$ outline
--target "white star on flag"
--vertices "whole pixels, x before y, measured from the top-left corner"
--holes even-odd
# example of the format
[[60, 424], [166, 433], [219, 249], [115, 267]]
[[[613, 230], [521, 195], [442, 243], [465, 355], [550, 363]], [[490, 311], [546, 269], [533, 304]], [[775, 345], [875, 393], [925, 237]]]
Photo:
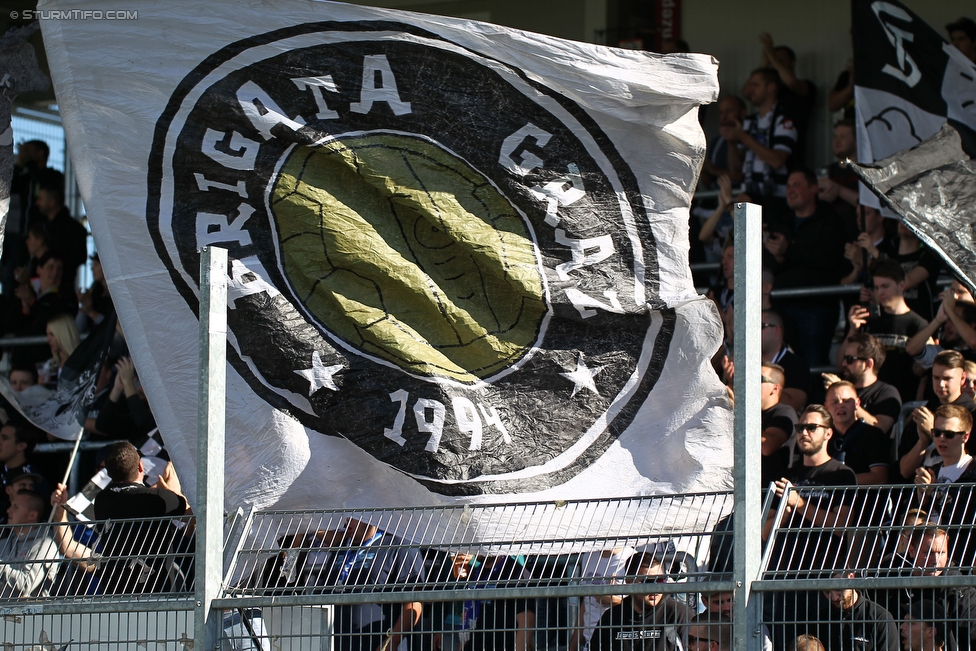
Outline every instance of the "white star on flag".
[[314, 351], [312, 355], [312, 366], [310, 369], [296, 370], [294, 372], [309, 381], [309, 396], [323, 388], [327, 388], [333, 391], [338, 391], [339, 389], [332, 376], [344, 368], [341, 364], [325, 367], [322, 363], [320, 355], [318, 351]]
[[561, 373], [559, 374], [574, 383], [574, 387], [570, 397], [574, 397], [581, 388], [585, 388], [593, 392], [594, 394], [599, 395], [593, 379], [604, 367], [600, 366], [592, 369], [588, 368], [583, 361], [581, 354], [577, 362], [577, 366], [574, 371]]

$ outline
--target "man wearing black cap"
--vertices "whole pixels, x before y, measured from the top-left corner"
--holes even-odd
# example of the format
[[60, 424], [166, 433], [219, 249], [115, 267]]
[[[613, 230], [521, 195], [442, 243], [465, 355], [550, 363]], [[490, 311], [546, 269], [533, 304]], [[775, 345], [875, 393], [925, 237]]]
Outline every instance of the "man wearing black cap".
[[952, 45], [971, 61], [976, 62], [976, 23], [971, 18], [961, 17], [946, 26]]
[[913, 605], [905, 617], [900, 627], [900, 632], [902, 647], [905, 651], [948, 651], [956, 648], [954, 639], [947, 625], [947, 614], [941, 606], [929, 600], [924, 600]]
[[[36, 492], [46, 499], [50, 496], [51, 492], [50, 484], [39, 474], [27, 471], [25, 471], [11, 477], [4, 488], [6, 495], [7, 503], [22, 490]], [[0, 520], [0, 524], [7, 524], [7, 515], [5, 509]]]

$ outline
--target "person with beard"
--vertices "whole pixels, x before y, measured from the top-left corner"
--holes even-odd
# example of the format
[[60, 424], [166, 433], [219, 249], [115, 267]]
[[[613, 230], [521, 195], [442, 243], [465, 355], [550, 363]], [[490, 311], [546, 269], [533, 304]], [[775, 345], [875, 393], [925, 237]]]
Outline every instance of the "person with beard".
[[[620, 604], [612, 607], [603, 615], [590, 642], [590, 651], [678, 651], [687, 647], [687, 625], [692, 616], [692, 610], [669, 595], [651, 592], [626, 596]], [[641, 552], [632, 556], [628, 564], [627, 575], [636, 577], [627, 581], [630, 583], [640, 583], [652, 588], [654, 584], [666, 581], [660, 561], [649, 553]]]
[[[892, 615], [861, 592], [852, 587], [822, 591], [822, 598], [817, 600], [808, 620], [818, 622], [807, 631], [826, 643], [826, 648], [859, 651], [899, 651], [899, 637], [897, 625]], [[836, 574], [834, 578], [854, 580], [856, 575], [850, 572]]]
[[[951, 290], [947, 289], [941, 293], [942, 302], [934, 318], [906, 343], [906, 352], [914, 356], [914, 361], [924, 369], [930, 369], [937, 354], [947, 349], [958, 350], [968, 359], [976, 362], [976, 304], [964, 301], [957, 302]], [[935, 343], [930, 343], [941, 328], [943, 336]]]
[[[917, 608], [925, 601], [935, 604], [943, 611], [943, 616], [939, 618], [946, 626], [954, 641], [958, 640], [963, 648], [976, 648], [976, 590], [971, 586], [942, 586], [933, 588], [912, 587], [892, 588], [880, 588], [873, 591], [871, 598], [881, 607], [892, 613], [907, 613]], [[931, 522], [913, 529], [906, 550], [903, 554], [895, 553], [882, 559], [876, 577], [880, 578], [918, 576], [937, 577], [961, 577], [961, 571], [949, 564], [950, 539], [947, 530]]]
[[[940, 353], [936, 356], [932, 369], [932, 387], [936, 397], [912, 412], [910, 421], [906, 421], [898, 449], [898, 463], [902, 481], [913, 481], [919, 468], [923, 466], [932, 466], [939, 461], [933, 444], [932, 429], [935, 424], [935, 413], [941, 405], [956, 405], [964, 408], [972, 415], [976, 410], [976, 404], [962, 392], [962, 386], [966, 379], [963, 356], [957, 351], [948, 350]], [[967, 446], [967, 453], [973, 454], [972, 446]]]
[[845, 340], [839, 349], [838, 364], [840, 375], [826, 373], [822, 374], [826, 388], [842, 379], [850, 382], [856, 389], [859, 402], [857, 406], [856, 417], [888, 434], [894, 424], [900, 415], [902, 404], [900, 395], [895, 387], [878, 379], [878, 371], [885, 362], [886, 356], [884, 348], [876, 337], [867, 333], [857, 332]]
[[[813, 404], [804, 410], [795, 426], [797, 448], [802, 456], [802, 463], [795, 463], [774, 486], [775, 498], [786, 502], [775, 540], [769, 541], [780, 505], [774, 503], [763, 527], [762, 537], [765, 544], [772, 546], [766, 571], [774, 578], [826, 578], [843, 556], [841, 552], [846, 546], [841, 528], [848, 526], [852, 504], [850, 492], [830, 490], [834, 487], [856, 486], [856, 476], [852, 470], [830, 456], [827, 444], [834, 434], [831, 414], [821, 405]], [[768, 601], [764, 600], [764, 621], [769, 623], [773, 641], [795, 638], [796, 619], [811, 608], [810, 594], [797, 592], [774, 593]]]
[[[850, 495], [845, 491], [822, 490], [823, 488], [856, 486], [857, 477], [849, 467], [830, 456], [828, 444], [834, 433], [832, 416], [823, 405], [809, 405], [800, 416], [795, 428], [797, 436], [796, 446], [802, 456], [802, 464], [796, 464], [779, 480], [775, 482], [775, 494], [778, 499], [787, 499], [787, 504], [780, 526], [790, 528], [787, 532], [777, 535], [769, 566], [771, 571], [793, 570], [814, 573], [831, 568], [833, 559], [837, 559], [843, 542], [843, 535], [833, 533], [832, 528], [846, 526], [850, 516]], [[776, 513], [774, 508], [764, 526], [763, 539], [767, 540], [771, 533]]]
[[784, 375], [784, 383], [780, 397], [780, 402], [790, 406], [798, 412], [806, 405], [809, 388], [810, 374], [809, 367], [784, 341], [784, 324], [782, 318], [777, 312], [765, 309], [762, 313], [761, 330], [762, 360], [765, 365], [776, 364], [782, 368]]

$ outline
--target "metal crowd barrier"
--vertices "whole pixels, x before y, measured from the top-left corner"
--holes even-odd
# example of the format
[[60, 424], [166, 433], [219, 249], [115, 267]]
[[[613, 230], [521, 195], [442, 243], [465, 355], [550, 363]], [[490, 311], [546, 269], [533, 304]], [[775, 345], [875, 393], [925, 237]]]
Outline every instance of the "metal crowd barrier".
[[[339, 511], [265, 511], [235, 514], [225, 522], [223, 590], [212, 606], [222, 628], [220, 650], [459, 651], [502, 648], [541, 651], [580, 651], [588, 638], [590, 651], [625, 650], [620, 641], [665, 640], [646, 649], [694, 649], [700, 640], [723, 641], [728, 636], [733, 582], [722, 563], [732, 544], [727, 515], [734, 507], [731, 492], [574, 502], [557, 506], [566, 523], [582, 513], [598, 519], [600, 532], [575, 535], [558, 522], [531, 541], [519, 536], [520, 517], [553, 507], [552, 503]], [[775, 649], [788, 649], [800, 634], [819, 638], [827, 648], [897, 648], [903, 631], [911, 638], [921, 621], [961, 649], [972, 648], [976, 620], [976, 582], [972, 576], [976, 537], [970, 541], [975, 503], [972, 484], [942, 485], [922, 490], [914, 486], [838, 487], [792, 486], [781, 499], [767, 491], [763, 512], [767, 537], [761, 572], [752, 586], [762, 605], [762, 626], [755, 634], [757, 644], [767, 637]], [[0, 528], [5, 565], [0, 565], [0, 637], [11, 651], [34, 649], [188, 649], [193, 629], [193, 518], [157, 518], [76, 524], [76, 533], [95, 535], [80, 549], [47, 543], [47, 552], [27, 561], [10, 558], [11, 546], [54, 535], [56, 525], [35, 525], [31, 531], [8, 525]], [[16, 585], [45, 585], [27, 594], [14, 593]], [[48, 578], [18, 582], [10, 577], [33, 574]], [[802, 498], [793, 510], [791, 492]]]

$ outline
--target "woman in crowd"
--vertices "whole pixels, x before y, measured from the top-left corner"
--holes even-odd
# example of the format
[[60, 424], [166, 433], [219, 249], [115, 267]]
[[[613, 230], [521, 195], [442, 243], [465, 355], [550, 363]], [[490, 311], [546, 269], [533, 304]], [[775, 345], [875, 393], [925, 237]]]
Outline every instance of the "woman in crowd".
[[47, 340], [52, 356], [41, 371], [40, 383], [51, 388], [56, 388], [60, 372], [71, 353], [77, 348], [80, 342], [80, 336], [74, 319], [69, 314], [60, 314], [47, 322], [46, 329]]

